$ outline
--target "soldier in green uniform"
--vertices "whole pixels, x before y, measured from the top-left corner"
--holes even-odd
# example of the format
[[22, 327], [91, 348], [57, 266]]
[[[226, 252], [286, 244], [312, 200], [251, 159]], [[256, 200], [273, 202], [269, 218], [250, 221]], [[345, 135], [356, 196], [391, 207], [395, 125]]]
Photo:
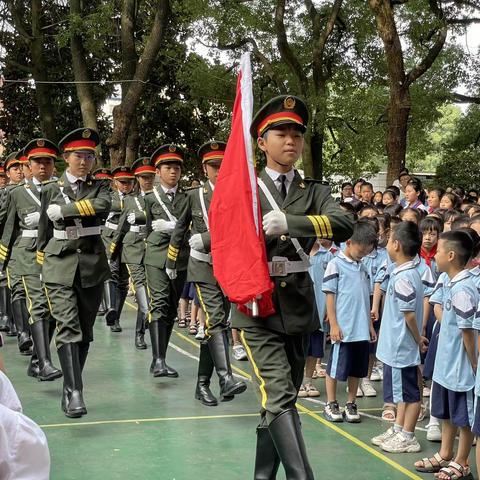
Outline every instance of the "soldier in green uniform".
[[[0, 270], [0, 331], [6, 331], [8, 336], [10, 333], [10, 320], [11, 316], [10, 299], [10, 292], [8, 288], [7, 276], [5, 272]], [[8, 178], [5, 171], [4, 163], [0, 162], [0, 205], [1, 205], [6, 186], [8, 183]], [[12, 335], [16, 335], [16, 331]]]
[[93, 171], [92, 176], [97, 180], [106, 180], [111, 181], [113, 178], [110, 168], [102, 167]]
[[7, 216], [0, 245], [0, 269], [3, 270], [10, 261], [14, 262], [14, 274], [20, 277], [28, 301], [27, 305], [30, 318], [30, 327], [34, 344], [34, 350], [27, 373], [43, 381], [53, 380], [62, 376], [61, 371], [52, 365], [50, 350], [50, 344], [55, 328], [55, 324], [51, 316], [48, 303], [41, 279], [41, 267], [36, 261], [38, 226], [40, 217], [41, 195], [43, 183], [51, 179], [55, 161], [59, 153], [58, 148], [54, 143], [46, 139], [34, 139], [23, 149], [29, 164], [29, 168], [33, 177], [10, 191]]
[[170, 143], [160, 147], [152, 154], [151, 161], [155, 168], [160, 185], [154, 187], [152, 193], [145, 197], [145, 208], [147, 220], [147, 228], [150, 232], [147, 238], [145, 257], [145, 263], [147, 282], [150, 298], [150, 306], [148, 321], [152, 347], [152, 360], [150, 371], [154, 377], [178, 377], [178, 372], [166, 364], [166, 353], [178, 307], [179, 300], [185, 280], [189, 250], [187, 233], [176, 251], [177, 259], [177, 272], [168, 271], [166, 263], [171, 234], [175, 227], [178, 218], [187, 200], [186, 194], [178, 185], [185, 152], [179, 147]]
[[102, 235], [112, 274], [112, 278], [106, 281], [104, 285], [104, 298], [106, 309], [105, 315], [107, 324], [111, 326], [111, 332], [121, 332], [120, 319], [126, 297], [128, 293], [129, 283], [129, 274], [125, 264], [121, 263], [119, 254], [115, 258], [111, 258], [112, 245], [113, 239], [118, 229], [118, 224], [120, 216], [124, 208], [124, 203], [127, 197], [132, 193], [135, 182], [135, 178], [129, 166], [118, 166], [112, 170], [113, 182], [114, 189], [111, 193], [111, 210], [106, 220]]
[[[25, 290], [20, 275], [17, 274], [15, 268], [16, 260], [11, 259], [9, 266], [6, 270], [8, 286], [10, 291], [11, 317], [15, 326], [10, 328], [10, 332], [16, 331], [17, 335], [18, 345], [20, 353], [27, 356], [32, 354], [32, 342], [29, 324], [29, 315], [26, 302]], [[9, 181], [4, 193], [0, 207], [0, 223], [2, 230], [5, 223], [8, 211], [10, 192], [24, 182], [23, 165], [21, 159], [22, 151], [11, 153], [7, 158], [5, 164], [5, 168]], [[0, 255], [6, 257], [8, 252], [0, 248]]]
[[110, 187], [107, 181], [92, 179], [89, 173], [95, 161], [95, 149], [99, 142], [98, 134], [90, 128], [73, 130], [58, 143], [68, 168], [57, 181], [53, 181], [43, 187], [40, 222], [38, 229], [38, 244], [37, 261], [42, 264], [42, 275], [52, 314], [56, 322], [56, 332], [55, 341], [64, 377], [62, 407], [67, 417], [79, 417], [87, 413], [83, 397], [82, 373], [93, 337], [93, 326], [101, 299], [104, 281], [110, 276], [110, 272], [104, 246], [100, 234], [103, 220], [108, 214], [111, 204]]
[[273, 298], [275, 313], [265, 318], [250, 317], [235, 310], [231, 325], [241, 330], [241, 337], [254, 371], [254, 377], [258, 383], [261, 400], [261, 422], [257, 429], [257, 449], [254, 479], [275, 478], [280, 460], [285, 468], [287, 479], [313, 479], [313, 474], [307, 456], [295, 403], [302, 381], [308, 345], [307, 334], [319, 328], [312, 283], [308, 270], [308, 254], [316, 239], [325, 238], [340, 242], [346, 240], [352, 234], [353, 222], [352, 217], [342, 211], [331, 196], [329, 188], [319, 181], [302, 179], [293, 166], [302, 153], [308, 117], [306, 105], [300, 99], [293, 96], [280, 96], [271, 100], [259, 110], [252, 123], [250, 133], [266, 156], [266, 168], [259, 174], [259, 193], [270, 273], [274, 286]]
[[122, 214], [119, 220], [119, 226], [111, 246], [112, 252], [121, 251], [121, 263], [127, 267], [132, 282], [137, 304], [137, 316], [135, 332], [135, 346], [138, 350], [147, 348], [144, 338], [146, 321], [149, 308], [144, 260], [145, 254], [145, 242], [147, 234], [145, 207], [145, 197], [152, 191], [156, 172], [148, 157], [143, 157], [138, 159], [132, 164], [131, 169], [137, 180], [139, 189], [138, 193], [133, 194], [126, 197]]
[[185, 204], [171, 238], [168, 251], [167, 268], [175, 271], [177, 258], [176, 254], [191, 225], [190, 252], [188, 267], [187, 281], [194, 282], [196, 290], [206, 321], [206, 340], [201, 343], [199, 367], [195, 397], [205, 405], [210, 406], [217, 406], [217, 400], [213, 395], [209, 387], [214, 366], [220, 382], [220, 394], [223, 400], [231, 400], [233, 396], [246, 390], [246, 384], [242, 381], [238, 381], [233, 377], [228, 352], [227, 320], [229, 309], [229, 305], [213, 274], [213, 269], [210, 251], [210, 236], [208, 220], [208, 212], [214, 188], [226, 145], [224, 142], [210, 141], [201, 146], [198, 153], [208, 180], [204, 186], [187, 191], [188, 200]]

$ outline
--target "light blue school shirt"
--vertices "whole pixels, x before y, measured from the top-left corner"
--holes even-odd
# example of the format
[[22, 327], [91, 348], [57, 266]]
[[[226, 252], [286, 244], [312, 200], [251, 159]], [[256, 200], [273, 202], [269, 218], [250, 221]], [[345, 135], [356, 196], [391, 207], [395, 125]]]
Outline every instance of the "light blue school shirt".
[[387, 253], [385, 248], [376, 248], [369, 254], [362, 258], [362, 262], [365, 266], [369, 274], [370, 282], [370, 295], [373, 295], [374, 284], [380, 269], [381, 269], [387, 257]]
[[443, 310], [433, 376], [433, 381], [452, 391], [461, 392], [471, 390], [475, 385], [475, 373], [468, 358], [463, 342], [462, 329], [472, 329], [479, 299], [477, 289], [468, 270], [463, 270], [443, 286]]
[[400, 368], [415, 366], [421, 363], [419, 347], [405, 321], [405, 312], [415, 312], [417, 325], [420, 333], [422, 326], [424, 289], [420, 274], [413, 260], [394, 268], [390, 276], [385, 298], [385, 303], [376, 354], [377, 358], [391, 367]]
[[429, 303], [433, 305], [438, 304], [443, 306], [444, 294], [444, 289], [445, 285], [449, 283], [450, 280], [448, 276], [445, 272], [442, 272], [439, 277], [436, 284], [433, 292], [429, 299]]
[[322, 288], [323, 292], [335, 294], [335, 307], [337, 322], [343, 334], [343, 342], [347, 342], [366, 341], [370, 340], [370, 333], [369, 329], [371, 320], [370, 313], [370, 287], [368, 271], [362, 263], [349, 259], [343, 252], [339, 252], [328, 264], [324, 275]]
[[321, 246], [319, 249], [314, 255], [310, 257], [310, 261], [311, 265], [309, 271], [311, 277], [314, 284], [314, 291], [317, 309], [320, 322], [320, 330], [325, 331], [324, 326], [324, 321], [326, 310], [326, 303], [325, 294], [322, 290], [323, 277], [329, 261], [334, 258], [334, 254], [330, 251]]

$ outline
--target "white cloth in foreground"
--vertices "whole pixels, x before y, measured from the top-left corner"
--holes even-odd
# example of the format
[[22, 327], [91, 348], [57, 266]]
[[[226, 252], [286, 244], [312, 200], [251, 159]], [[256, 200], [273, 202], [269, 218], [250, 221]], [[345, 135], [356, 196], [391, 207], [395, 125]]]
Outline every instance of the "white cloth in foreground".
[[50, 476], [50, 456], [46, 436], [35, 422], [23, 414], [20, 401], [11, 383], [4, 373], [0, 371], [0, 480], [48, 480]]

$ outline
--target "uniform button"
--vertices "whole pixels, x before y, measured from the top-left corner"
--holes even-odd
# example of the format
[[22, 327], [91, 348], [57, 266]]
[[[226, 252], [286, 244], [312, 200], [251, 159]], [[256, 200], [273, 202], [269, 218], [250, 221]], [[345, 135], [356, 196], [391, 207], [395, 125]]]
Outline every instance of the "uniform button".
[[281, 235], [280, 237], [281, 241], [286, 241], [287, 239], [286, 235]]
[[82, 251], [80, 248], [75, 251], [79, 254], [83, 252]]
[[280, 287], [285, 288], [287, 285], [288, 284], [284, 281], [283, 280], [280, 284]]

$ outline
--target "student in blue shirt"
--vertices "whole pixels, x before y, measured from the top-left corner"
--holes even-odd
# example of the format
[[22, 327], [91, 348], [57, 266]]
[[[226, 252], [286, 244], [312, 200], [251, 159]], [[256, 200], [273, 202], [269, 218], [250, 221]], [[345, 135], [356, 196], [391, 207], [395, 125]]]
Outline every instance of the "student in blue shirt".
[[[361, 260], [376, 247], [378, 240], [377, 233], [369, 221], [359, 220], [355, 225], [352, 237], [346, 243], [345, 249], [329, 262], [325, 272], [322, 289], [326, 294], [327, 319], [330, 325], [330, 335], [332, 343], [326, 378], [327, 402], [324, 413], [328, 421], [341, 422], [344, 418], [347, 422], [358, 423], [360, 419], [355, 402], [359, 379], [365, 377], [368, 371], [369, 349], [369, 341], [374, 341], [376, 337], [370, 315], [370, 291], [368, 273]], [[336, 398], [337, 380], [348, 381], [348, 399], [342, 414]]]
[[421, 235], [417, 226], [412, 222], [402, 222], [392, 231], [387, 247], [388, 255], [395, 265], [391, 273], [385, 297], [385, 303], [376, 356], [384, 363], [383, 381], [384, 391], [384, 402], [397, 404], [397, 412], [395, 424], [384, 433], [372, 439], [372, 443], [391, 453], [409, 453], [421, 451], [421, 447], [414, 434], [415, 427], [421, 406], [419, 379], [420, 352], [426, 349], [427, 340], [420, 335], [423, 316], [424, 291], [421, 277], [415, 262], [415, 258], [421, 246]]
[[[474, 411], [473, 407], [476, 365], [477, 361], [475, 340], [474, 321], [479, 299], [477, 289], [466, 266], [475, 247], [472, 237], [465, 231], [459, 230], [441, 233], [435, 258], [439, 272], [446, 272], [450, 281], [443, 286], [443, 311], [433, 376], [431, 411], [435, 417], [442, 419], [442, 441], [440, 451], [432, 457], [423, 459], [415, 463], [415, 468], [422, 472], [438, 472], [437, 479], [445, 480], [470, 476], [470, 469], [468, 465], [468, 457], [473, 439], [472, 426]], [[454, 458], [453, 448], [458, 429], [459, 431], [458, 451]]]

